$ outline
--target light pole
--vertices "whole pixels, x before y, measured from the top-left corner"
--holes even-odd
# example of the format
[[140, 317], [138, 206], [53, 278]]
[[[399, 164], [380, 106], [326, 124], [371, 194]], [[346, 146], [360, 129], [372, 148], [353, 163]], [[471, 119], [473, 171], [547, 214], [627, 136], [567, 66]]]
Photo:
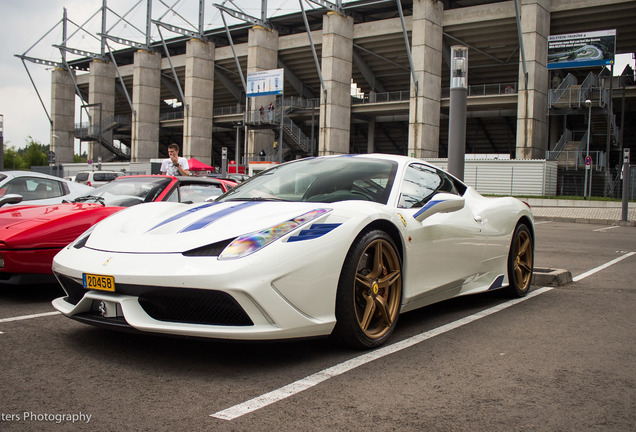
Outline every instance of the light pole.
[[466, 128], [467, 90], [467, 66], [468, 48], [463, 46], [451, 46], [451, 70], [449, 120], [448, 168], [449, 172], [460, 180], [464, 180]]
[[[589, 155], [590, 131], [591, 117], [591, 113], [592, 101], [589, 99], [587, 99], [584, 104], [588, 109], [588, 121], [587, 132], [586, 147], [585, 166], [584, 189], [584, 199], [589, 199], [588, 193], [588, 173], [591, 168], [591, 163], [589, 164], [587, 163]], [[589, 176], [591, 176], [590, 172]]]

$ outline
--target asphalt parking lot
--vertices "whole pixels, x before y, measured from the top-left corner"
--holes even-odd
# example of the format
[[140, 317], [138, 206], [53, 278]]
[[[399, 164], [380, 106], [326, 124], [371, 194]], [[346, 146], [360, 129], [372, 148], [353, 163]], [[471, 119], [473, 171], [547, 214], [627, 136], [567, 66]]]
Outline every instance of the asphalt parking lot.
[[536, 267], [569, 269], [575, 281], [567, 285], [550, 287], [536, 286], [524, 301], [510, 301], [495, 293], [456, 299], [402, 315], [390, 343], [377, 351], [363, 352], [344, 349], [322, 339], [284, 343], [226, 343], [119, 333], [83, 325], [53, 312], [50, 300], [62, 293], [56, 286], [0, 290], [0, 431], [78, 430], [195, 431], [361, 431], [636, 431], [636, 333], [633, 319], [636, 308], [636, 227], [541, 221], [537, 222]]

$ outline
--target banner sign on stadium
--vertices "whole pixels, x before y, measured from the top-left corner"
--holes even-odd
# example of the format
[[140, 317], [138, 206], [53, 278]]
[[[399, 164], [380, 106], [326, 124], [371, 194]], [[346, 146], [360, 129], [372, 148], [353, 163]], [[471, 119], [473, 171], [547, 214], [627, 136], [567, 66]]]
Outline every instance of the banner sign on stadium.
[[251, 97], [271, 95], [279, 95], [283, 94], [284, 76], [284, 69], [280, 69], [268, 70], [249, 73], [247, 75], [247, 98]]
[[577, 33], [549, 36], [548, 41], [548, 69], [558, 69], [600, 66], [610, 65], [614, 63], [616, 42], [616, 29], [612, 30], [607, 30], [582, 33]]

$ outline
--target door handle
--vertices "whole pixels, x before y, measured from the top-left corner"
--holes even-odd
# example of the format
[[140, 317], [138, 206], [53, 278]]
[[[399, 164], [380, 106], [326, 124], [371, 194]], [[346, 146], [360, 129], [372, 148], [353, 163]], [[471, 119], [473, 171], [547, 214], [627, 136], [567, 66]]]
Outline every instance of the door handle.
[[483, 218], [479, 215], [475, 215], [474, 218], [475, 222], [479, 223], [483, 223]]

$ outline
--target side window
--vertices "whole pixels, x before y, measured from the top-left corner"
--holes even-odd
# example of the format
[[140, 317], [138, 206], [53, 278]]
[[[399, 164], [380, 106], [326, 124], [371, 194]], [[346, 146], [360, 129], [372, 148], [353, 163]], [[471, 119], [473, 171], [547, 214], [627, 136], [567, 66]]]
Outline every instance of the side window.
[[454, 180], [442, 171], [438, 171], [439, 176], [443, 180], [437, 192], [444, 192], [459, 195], [463, 195], [463, 192], [460, 193]]
[[179, 189], [175, 187], [163, 201], [172, 202], [180, 202], [179, 195]]
[[457, 193], [452, 182], [444, 173], [440, 171], [422, 164], [412, 164], [407, 167], [401, 189], [400, 197], [398, 207], [405, 208], [421, 207], [428, 202], [435, 193], [440, 192]]
[[22, 196], [24, 201], [52, 198], [58, 197], [63, 195], [61, 185], [54, 180], [37, 178], [29, 178], [21, 177], [10, 181], [7, 185], [7, 194], [18, 194]]

